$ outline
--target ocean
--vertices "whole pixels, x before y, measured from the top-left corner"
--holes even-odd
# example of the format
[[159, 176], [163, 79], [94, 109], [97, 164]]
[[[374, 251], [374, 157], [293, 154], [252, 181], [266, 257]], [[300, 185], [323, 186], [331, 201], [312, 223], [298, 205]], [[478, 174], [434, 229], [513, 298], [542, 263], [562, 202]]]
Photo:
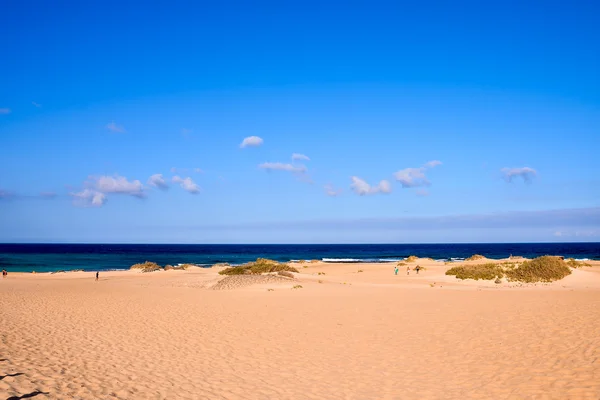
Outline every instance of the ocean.
[[0, 267], [10, 272], [48, 272], [78, 269], [93, 271], [127, 269], [133, 264], [146, 261], [153, 261], [161, 265], [187, 263], [208, 266], [217, 263], [241, 264], [262, 257], [284, 262], [294, 260], [309, 260], [316, 259], [328, 262], [392, 262], [401, 260], [411, 255], [422, 257], [428, 257], [441, 261], [460, 261], [474, 254], [480, 254], [490, 258], [504, 258], [515, 255], [531, 258], [543, 255], [556, 255], [583, 260], [600, 260], [600, 243], [527, 243], [509, 244], [364, 244], [272, 245], [206, 245], [140, 244], [0, 244]]

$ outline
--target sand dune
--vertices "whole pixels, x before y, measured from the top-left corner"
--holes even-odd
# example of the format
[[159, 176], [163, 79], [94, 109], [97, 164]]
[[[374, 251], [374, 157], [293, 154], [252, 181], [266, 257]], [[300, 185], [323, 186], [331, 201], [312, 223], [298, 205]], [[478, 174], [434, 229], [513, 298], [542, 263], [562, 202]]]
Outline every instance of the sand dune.
[[[103, 273], [97, 283], [88, 272], [49, 275], [13, 274], [0, 282], [0, 393], [2, 398], [32, 394], [35, 398], [68, 399], [199, 399], [460, 399], [479, 398], [600, 399], [600, 267], [579, 269], [559, 283], [518, 286], [505, 283], [462, 282], [444, 275], [445, 264], [418, 260], [427, 270], [394, 276], [391, 264], [309, 264], [293, 279], [273, 277], [240, 283], [235, 279], [221, 282], [217, 269], [140, 273], [131, 271]], [[207, 290], [221, 286], [230, 290]]]

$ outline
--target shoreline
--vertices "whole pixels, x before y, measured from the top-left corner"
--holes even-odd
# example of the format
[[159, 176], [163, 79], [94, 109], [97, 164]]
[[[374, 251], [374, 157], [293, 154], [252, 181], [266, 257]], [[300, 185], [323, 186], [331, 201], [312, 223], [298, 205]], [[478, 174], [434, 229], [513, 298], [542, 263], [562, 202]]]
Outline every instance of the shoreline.
[[[388, 260], [380, 259], [375, 260], [369, 259], [362, 260], [350, 258], [330, 259], [328, 258], [320, 260], [315, 259], [302, 262], [304, 260], [292, 260], [280, 263], [294, 265], [335, 265], [339, 264], [346, 265], [367, 265], [371, 264], [392, 265], [405, 262], [413, 257], [420, 262], [434, 262], [439, 265], [449, 267], [462, 265], [465, 263], [469, 264], [486, 262], [489, 263], [500, 263], [528, 261], [532, 259], [520, 256], [513, 256], [506, 258], [495, 259], [484, 257], [477, 260], [470, 260], [467, 258], [457, 258], [435, 259], [428, 257], [422, 257], [411, 256], [401, 259]], [[130, 268], [108, 269], [77, 268], [71, 269], [62, 269], [51, 271], [13, 271], [8, 269], [9, 274], [20, 274], [51, 275], [82, 272], [87, 273], [98, 272], [122, 272], [132, 270]], [[235, 267], [243, 265], [244, 263], [235, 264], [218, 262], [214, 264], [178, 263], [172, 265], [178, 267], [187, 265], [203, 269], [210, 269], [219, 266], [225, 265]], [[550, 255], [553, 257], [559, 257], [565, 260], [571, 260], [596, 266], [600, 266], [600, 259], [580, 258], [567, 257], [558, 255]]]

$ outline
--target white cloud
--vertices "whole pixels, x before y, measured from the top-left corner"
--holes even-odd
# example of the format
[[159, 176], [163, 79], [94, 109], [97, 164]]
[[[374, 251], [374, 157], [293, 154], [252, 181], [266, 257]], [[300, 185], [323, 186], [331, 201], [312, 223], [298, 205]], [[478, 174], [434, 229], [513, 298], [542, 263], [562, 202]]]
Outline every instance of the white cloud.
[[269, 171], [276, 171], [274, 170], [282, 171], [286, 171], [296, 173], [302, 173], [306, 172], [307, 168], [302, 165], [293, 165], [288, 163], [272, 162], [267, 162], [259, 165], [259, 168]]
[[395, 179], [400, 182], [403, 188], [409, 188], [422, 186], [426, 186], [431, 185], [424, 172], [426, 170], [423, 168], [407, 168], [402, 170], [398, 171], [394, 174]]
[[433, 168], [439, 165], [442, 165], [442, 162], [438, 160], [434, 160], [427, 162], [425, 165], [426, 168]]
[[310, 161], [310, 158], [304, 154], [294, 153], [292, 155], [292, 160], [297, 161]]
[[144, 187], [139, 180], [128, 181], [127, 178], [117, 175], [115, 176], [102, 176], [95, 178], [91, 178], [94, 182], [94, 188], [101, 193], [106, 193], [125, 194], [140, 198], [145, 197]]
[[514, 178], [518, 178], [518, 177], [522, 178], [524, 182], [529, 183], [536, 177], [537, 171], [532, 168], [526, 167], [520, 168], [502, 168], [501, 171], [505, 180], [508, 182], [512, 182]]
[[73, 198], [73, 204], [77, 206], [84, 207], [100, 207], [104, 205], [108, 200], [105, 194], [91, 189], [85, 189], [79, 192], [71, 193], [70, 194]]
[[42, 105], [34, 101], [32, 101], [32, 105], [33, 105], [38, 108], [42, 107]]
[[169, 187], [167, 183], [162, 174], [155, 174], [149, 177], [148, 184], [151, 186], [158, 188], [162, 190], [167, 190]]
[[326, 195], [331, 197], [335, 197], [339, 196], [342, 192], [342, 190], [341, 189], [337, 189], [331, 185], [329, 184], [328, 184], [324, 186], [324, 188]]
[[116, 124], [115, 122], [112, 122], [108, 124], [107, 123], [106, 127], [110, 132], [115, 133], [124, 133], [126, 132], [125, 128], [121, 125]]
[[362, 196], [367, 195], [379, 193], [384, 193], [386, 194], [391, 193], [391, 184], [386, 180], [382, 180], [377, 186], [372, 186], [362, 179], [353, 175], [351, 178], [352, 180], [351, 189], [357, 194]]
[[435, 167], [442, 164], [439, 160], [428, 161], [424, 166], [417, 168], [406, 168], [402, 170], [398, 171], [394, 174], [395, 179], [400, 182], [403, 188], [410, 188], [428, 186], [431, 184], [425, 174], [427, 170]]
[[175, 183], [179, 183], [182, 188], [188, 192], [192, 194], [196, 194], [200, 192], [200, 188], [190, 177], [182, 178], [176, 175], [171, 179]]
[[0, 115], [7, 114], [11, 113], [11, 109], [9, 108], [0, 108]]
[[251, 136], [245, 138], [240, 145], [240, 148], [252, 147], [256, 147], [262, 145], [264, 141], [263, 140], [263, 139], [257, 136]]

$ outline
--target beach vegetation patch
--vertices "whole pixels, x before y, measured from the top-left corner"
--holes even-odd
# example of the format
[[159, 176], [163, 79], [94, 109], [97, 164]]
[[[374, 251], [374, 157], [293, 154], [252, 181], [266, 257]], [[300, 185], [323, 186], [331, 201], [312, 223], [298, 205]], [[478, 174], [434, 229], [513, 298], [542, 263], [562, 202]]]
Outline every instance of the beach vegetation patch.
[[483, 259], [487, 258], [485, 256], [478, 254], [474, 254], [466, 259], [465, 261], [474, 261]]
[[419, 258], [416, 256], [412, 255], [408, 257], [407, 257], [405, 261], [409, 263], [417, 261]]
[[519, 263], [510, 262], [500, 263], [488, 263], [477, 265], [462, 265], [451, 268], [446, 272], [446, 275], [454, 275], [458, 279], [493, 280], [498, 284], [503, 277], [506, 277], [508, 281], [528, 283], [545, 282], [551, 282], [559, 280], [571, 274], [571, 262], [562, 260], [562, 257], [552, 256], [544, 256]]
[[446, 271], [446, 275], [455, 275], [457, 279], [492, 280], [504, 277], [504, 271], [501, 265], [493, 263], [485, 263], [487, 264], [473, 265], [462, 265], [453, 267]]
[[285, 263], [280, 263], [276, 261], [262, 258], [258, 258], [255, 262], [246, 263], [239, 266], [231, 267], [224, 269], [218, 273], [222, 275], [238, 275], [272, 273], [283, 271], [295, 272], [299, 272], [296, 268], [292, 267]]
[[574, 268], [587, 267], [591, 267], [591, 264], [582, 261], [578, 261], [573, 258], [570, 258], [565, 261], [569, 266], [569, 267]]
[[291, 289], [299, 289], [304, 288], [300, 285], [296, 285]]
[[146, 261], [147, 262], [135, 264], [130, 267], [130, 270], [139, 269], [143, 272], [151, 272], [155, 271], [162, 270], [161, 266], [154, 262]]
[[571, 274], [571, 270], [569, 267], [569, 263], [564, 261], [563, 257], [549, 256], [543, 256], [521, 263], [517, 268], [506, 270], [506, 276], [510, 281], [514, 281], [530, 283], [541, 282], [551, 282], [559, 280]]

